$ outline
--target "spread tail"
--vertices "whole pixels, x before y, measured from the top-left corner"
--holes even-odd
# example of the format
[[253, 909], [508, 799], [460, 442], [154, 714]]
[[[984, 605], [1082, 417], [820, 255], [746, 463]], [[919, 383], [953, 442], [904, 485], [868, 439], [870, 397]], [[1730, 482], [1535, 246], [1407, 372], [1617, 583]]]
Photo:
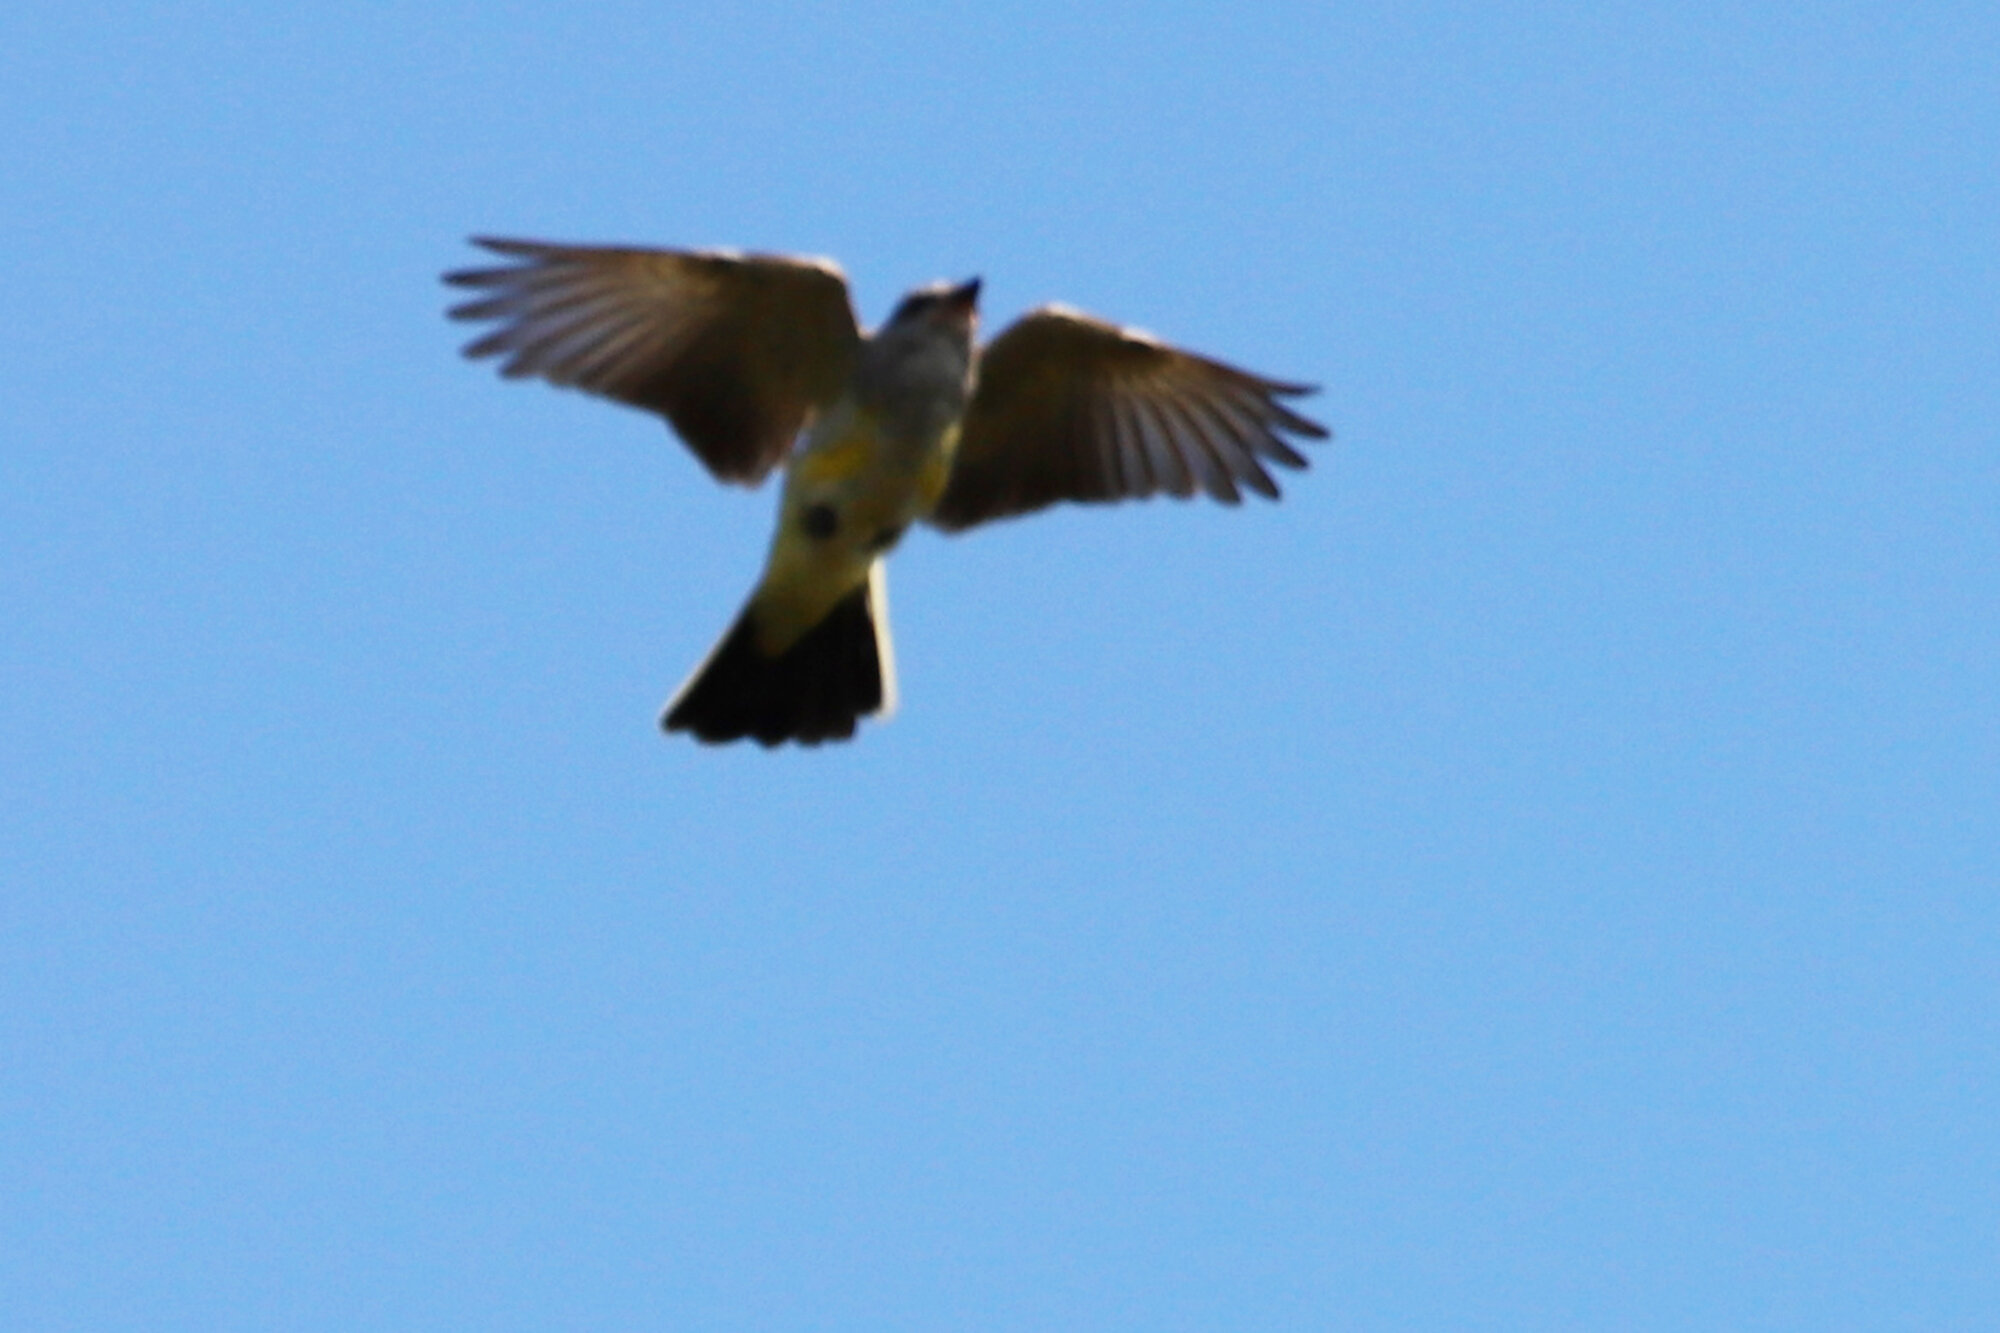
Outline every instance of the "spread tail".
[[660, 723], [667, 732], [686, 731], [703, 743], [721, 743], [751, 737], [767, 748], [791, 739], [806, 745], [852, 738], [859, 717], [893, 711], [895, 694], [893, 658], [887, 627], [886, 588], [881, 561], [876, 562], [867, 581], [845, 597], [817, 624], [777, 657], [766, 655], [758, 645], [755, 599], [668, 704]]

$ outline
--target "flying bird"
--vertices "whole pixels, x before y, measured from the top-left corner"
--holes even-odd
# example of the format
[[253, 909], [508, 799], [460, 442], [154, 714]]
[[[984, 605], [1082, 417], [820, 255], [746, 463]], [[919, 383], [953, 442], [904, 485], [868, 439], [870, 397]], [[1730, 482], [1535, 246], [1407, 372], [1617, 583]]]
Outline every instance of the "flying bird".
[[754, 486], [782, 465], [786, 479], [764, 572], [736, 621], [666, 705], [660, 725], [710, 744], [752, 738], [766, 746], [852, 738], [859, 718], [893, 711], [896, 689], [885, 598], [884, 560], [914, 521], [952, 532], [1066, 501], [1098, 503], [1163, 494], [1238, 503], [1245, 489], [1274, 500], [1280, 493], [1267, 466], [1306, 467], [1291, 438], [1324, 439], [1329, 432], [1285, 403], [1315, 388], [1262, 377], [1058, 304], [1032, 310], [983, 347], [976, 344], [980, 279], [915, 288], [872, 334], [859, 327], [843, 272], [829, 260], [726, 251], [577, 246], [475, 237], [500, 263], [445, 274], [445, 282], [475, 293], [449, 316], [492, 326], [463, 349], [468, 358], [498, 357], [504, 378], [536, 377], [661, 414], [719, 481]]

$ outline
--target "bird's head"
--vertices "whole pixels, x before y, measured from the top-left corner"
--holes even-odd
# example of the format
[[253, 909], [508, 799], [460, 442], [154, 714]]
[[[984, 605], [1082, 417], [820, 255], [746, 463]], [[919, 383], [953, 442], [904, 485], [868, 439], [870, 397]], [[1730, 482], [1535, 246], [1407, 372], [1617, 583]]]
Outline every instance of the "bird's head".
[[977, 303], [981, 285], [979, 278], [956, 284], [940, 282], [910, 291], [872, 338], [864, 380], [881, 393], [946, 393], [962, 402], [970, 379], [978, 318]]
[[976, 277], [957, 285], [941, 281], [910, 291], [898, 305], [882, 331], [920, 327], [961, 332], [968, 340], [977, 323], [977, 303], [981, 288], [981, 278]]

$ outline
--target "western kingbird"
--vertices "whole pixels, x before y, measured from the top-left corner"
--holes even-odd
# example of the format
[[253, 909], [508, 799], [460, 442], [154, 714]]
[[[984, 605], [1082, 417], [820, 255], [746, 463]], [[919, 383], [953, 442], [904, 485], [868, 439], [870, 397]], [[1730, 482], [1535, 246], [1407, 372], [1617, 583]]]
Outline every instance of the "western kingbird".
[[660, 723], [711, 744], [750, 737], [767, 746], [851, 738], [860, 717], [892, 711], [896, 689], [885, 602], [884, 559], [914, 520], [951, 532], [1063, 501], [1108, 502], [1163, 493], [1239, 503], [1242, 487], [1274, 500], [1280, 491], [1263, 464], [1307, 466], [1286, 436], [1323, 439], [1328, 431], [1281, 402], [1315, 388], [1267, 379], [1056, 304], [1031, 311], [982, 349], [974, 346], [980, 279], [916, 288], [872, 335], [860, 330], [842, 271], [828, 260], [732, 252], [588, 247], [475, 237], [505, 264], [448, 273], [445, 282], [477, 292], [449, 315], [496, 326], [463, 349], [468, 358], [500, 357], [505, 378], [537, 377], [661, 414], [719, 480], [753, 486], [781, 463], [787, 465], [778, 522], [763, 575], [737, 620], [667, 704]]

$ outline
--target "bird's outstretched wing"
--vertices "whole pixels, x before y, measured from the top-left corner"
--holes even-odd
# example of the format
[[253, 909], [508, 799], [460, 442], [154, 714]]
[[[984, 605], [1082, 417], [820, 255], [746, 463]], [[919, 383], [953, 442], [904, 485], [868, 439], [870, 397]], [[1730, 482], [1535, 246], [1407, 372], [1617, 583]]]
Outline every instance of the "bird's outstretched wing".
[[1313, 392], [1311, 386], [1274, 381], [1166, 345], [1147, 334], [1113, 325], [1065, 307], [1048, 305], [1021, 318], [984, 350], [949, 481], [929, 521], [953, 532], [994, 518], [1031, 512], [1058, 501], [1107, 502], [1165, 492], [1183, 498], [1202, 491], [1226, 503], [1239, 503], [1243, 486], [1271, 499], [1280, 494], [1264, 463], [1302, 469], [1307, 463], [1285, 437], [1325, 438], [1329, 432], [1279, 400]]
[[535, 376], [662, 414], [718, 479], [755, 485], [784, 457], [810, 414], [837, 398], [861, 341], [844, 276], [830, 261], [719, 252], [571, 246], [477, 237], [474, 242], [511, 263], [448, 273], [444, 281], [479, 294], [449, 311], [452, 318], [497, 325], [463, 349], [469, 358], [504, 357], [500, 373], [511, 378]]

